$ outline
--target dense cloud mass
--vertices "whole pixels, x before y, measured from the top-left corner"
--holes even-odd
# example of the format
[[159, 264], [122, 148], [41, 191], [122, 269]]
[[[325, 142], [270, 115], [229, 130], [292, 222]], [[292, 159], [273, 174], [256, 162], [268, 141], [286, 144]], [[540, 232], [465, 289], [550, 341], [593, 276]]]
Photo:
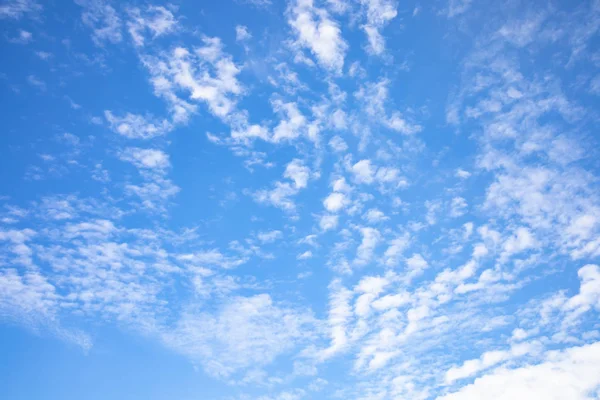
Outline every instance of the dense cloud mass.
[[[304, 399], [419, 400], [600, 399], [600, 177], [598, 147], [600, 76], [600, 2], [439, 0], [428, 2], [385, 0], [251, 0], [159, 2], [0, 0], [3, 63], [0, 72], [3, 123], [0, 200], [0, 369], [15, 379], [0, 380], [0, 391], [13, 399], [50, 398], [123, 398], [239, 400], [300, 400]], [[104, 385], [121, 365], [128, 366], [128, 384]], [[70, 378], [74, 367], [94, 374], [82, 389]], [[162, 378], [144, 386], [151, 368]]]

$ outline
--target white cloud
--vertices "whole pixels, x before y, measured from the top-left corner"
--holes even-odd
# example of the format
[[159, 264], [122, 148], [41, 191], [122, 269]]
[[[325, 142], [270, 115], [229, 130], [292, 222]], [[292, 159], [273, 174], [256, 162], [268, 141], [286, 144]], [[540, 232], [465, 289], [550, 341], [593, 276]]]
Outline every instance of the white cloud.
[[362, 102], [366, 114], [370, 117], [372, 122], [376, 123], [405, 135], [411, 135], [420, 132], [423, 127], [406, 119], [401, 112], [396, 110], [392, 111], [390, 116], [385, 106], [390, 103], [388, 86], [390, 85], [389, 79], [382, 79], [377, 82], [373, 82], [367, 83], [359, 88], [354, 94], [356, 98]]
[[471, 6], [472, 0], [448, 0], [448, 6], [446, 12], [447, 18], [452, 18], [462, 14], [466, 12]]
[[510, 237], [504, 242], [503, 249], [503, 257], [508, 257], [514, 254], [517, 254], [526, 250], [534, 248], [538, 245], [537, 241], [528, 229], [523, 227], [521, 227], [516, 230], [515, 234]]
[[170, 167], [169, 156], [161, 150], [153, 149], [143, 149], [134, 147], [130, 147], [121, 152], [120, 157], [122, 160], [130, 162], [140, 169], [155, 169], [162, 170]]
[[420, 132], [423, 128], [417, 124], [413, 124], [407, 121], [400, 113], [396, 111], [389, 118], [385, 123], [389, 128], [403, 134], [407, 135], [411, 135]]
[[151, 176], [151, 180], [146, 181], [140, 184], [129, 183], [125, 187], [125, 192], [130, 195], [134, 195], [140, 198], [141, 202], [141, 206], [150, 211], [159, 212], [165, 212], [165, 204], [180, 191], [179, 187], [175, 185], [169, 180], [159, 176]]
[[360, 160], [352, 166], [352, 171], [354, 175], [355, 179], [358, 183], [364, 183], [369, 184], [374, 181], [375, 170], [372, 166], [370, 160]]
[[319, 223], [320, 228], [324, 231], [325, 231], [337, 228], [339, 216], [335, 215], [325, 215], [320, 218]]
[[236, 41], [241, 42], [246, 41], [252, 38], [252, 36], [245, 25], [238, 25], [235, 27], [236, 35]]
[[279, 100], [275, 100], [272, 104], [275, 111], [285, 114], [286, 119], [281, 119], [278, 125], [273, 129], [273, 141], [278, 142], [284, 140], [290, 140], [298, 138], [304, 131], [306, 126], [306, 119], [302, 113], [299, 110], [296, 103], [285, 103]]
[[347, 184], [346, 179], [342, 177], [335, 180], [332, 185], [334, 192], [339, 192], [348, 193], [353, 189]]
[[362, 27], [367, 35], [369, 44], [368, 51], [379, 56], [385, 51], [385, 42], [381, 34], [380, 30], [398, 15], [393, 2], [389, 0], [360, 0], [360, 2], [366, 10], [366, 22]]
[[407, 267], [409, 268], [409, 276], [414, 277], [420, 275], [423, 271], [429, 267], [429, 265], [425, 259], [419, 254], [414, 254], [406, 260]]
[[459, 197], [457, 196], [452, 199], [450, 207], [450, 216], [453, 217], [459, 217], [465, 214], [468, 205], [466, 201], [463, 197]]
[[302, 161], [298, 159], [294, 159], [287, 165], [283, 176], [293, 181], [295, 188], [300, 189], [306, 188], [308, 181], [310, 177], [310, 169], [304, 165]]
[[197, 266], [217, 266], [225, 269], [229, 269], [237, 267], [247, 262], [247, 258], [234, 256], [226, 256], [217, 249], [213, 249], [187, 254], [179, 255], [179, 259], [187, 263], [191, 263]]
[[220, 307], [216, 313], [198, 312], [193, 309], [185, 311], [173, 329], [166, 330], [160, 335], [166, 345], [187, 356], [200, 362], [207, 373], [214, 376], [227, 377], [238, 371], [268, 364], [277, 356], [294, 348], [297, 343], [309, 335], [312, 322], [310, 315], [302, 311], [283, 307], [275, 303], [268, 294], [261, 294], [249, 297], [233, 297]]
[[162, 6], [149, 6], [143, 10], [136, 7], [128, 9], [128, 13], [129, 19], [127, 23], [128, 29], [133, 41], [136, 46], [143, 46], [145, 43], [144, 31], [148, 31], [152, 34], [152, 39], [177, 31], [177, 21], [171, 11]]
[[287, 211], [291, 211], [295, 210], [295, 202], [290, 198], [297, 194], [297, 189], [288, 183], [286, 182], [275, 182], [273, 190], [260, 190], [254, 193], [254, 197], [257, 202], [262, 203], [269, 204]]
[[306, 329], [310, 327], [311, 317], [301, 311], [281, 307], [274, 302], [268, 294], [262, 294], [251, 297], [234, 297], [220, 307], [216, 314], [198, 313], [192, 309], [184, 312], [174, 329], [162, 333], [162, 340], [170, 347], [193, 359], [200, 361], [208, 374], [215, 376], [226, 377], [237, 371], [270, 363], [275, 357], [293, 348], [297, 342], [307, 335]]
[[388, 220], [389, 218], [380, 210], [373, 208], [367, 211], [363, 216], [363, 218], [367, 221], [371, 223], [376, 223]]
[[459, 169], [456, 170], [455, 175], [457, 177], [462, 179], [466, 179], [470, 177], [471, 175], [471, 173], [465, 170], [459, 168]]
[[347, 118], [349, 117], [347, 115], [343, 110], [339, 109], [334, 112], [333, 113], [330, 118], [330, 122], [333, 128], [337, 130], [343, 130], [347, 128], [348, 126]]
[[362, 240], [360, 244], [357, 249], [356, 257], [354, 263], [358, 265], [364, 265], [368, 264], [372, 261], [375, 250], [381, 239], [381, 235], [379, 231], [374, 228], [367, 227], [365, 228], [360, 228], [360, 232], [362, 236]]
[[272, 230], [274, 231], [260, 232], [258, 233], [257, 238], [263, 243], [271, 243], [276, 241], [282, 238], [282, 232], [278, 230]]
[[53, 54], [48, 52], [42, 51], [37, 51], [35, 54], [42, 60], [49, 60], [51, 57], [52, 59]]
[[590, 87], [589, 89], [591, 93], [598, 95], [600, 95], [600, 75], [595, 76], [590, 82]]
[[519, 47], [523, 47], [530, 43], [536, 39], [536, 34], [545, 18], [541, 13], [532, 18], [528, 16], [520, 20], [513, 21], [504, 25], [499, 29], [498, 34], [502, 36], [507, 41]]
[[195, 48], [191, 51], [183, 47], [176, 47], [169, 52], [164, 52], [156, 56], [142, 56], [142, 62], [150, 72], [152, 76], [151, 81], [157, 95], [167, 100], [171, 107], [174, 121], [184, 123], [188, 121], [189, 115], [195, 112], [195, 106], [178, 96], [178, 90], [186, 92], [190, 100], [196, 102], [200, 101], [206, 103], [210, 112], [217, 117], [224, 120], [228, 120], [234, 112], [237, 104], [237, 97], [243, 93], [243, 89], [237, 77], [241, 70], [233, 61], [231, 56], [223, 51], [223, 44], [219, 38], [203, 37], [203, 46]]
[[336, 192], [332, 192], [323, 202], [323, 204], [326, 209], [331, 212], [337, 212], [346, 206], [348, 202], [345, 195], [342, 193]]
[[339, 279], [336, 279], [329, 284], [329, 307], [327, 325], [330, 338], [330, 346], [319, 353], [318, 357], [322, 360], [329, 358], [339, 352], [344, 350], [348, 343], [348, 339], [347, 326], [352, 316], [352, 310], [350, 301], [353, 296], [352, 292], [343, 286]]
[[575, 295], [566, 302], [563, 308], [566, 311], [572, 312], [571, 318], [576, 317], [592, 308], [595, 308], [600, 311], [600, 267], [593, 264], [588, 264], [578, 270], [578, 276], [581, 282], [579, 294]]
[[33, 37], [32, 33], [24, 30], [20, 30], [18, 36], [13, 38], [8, 39], [11, 43], [22, 44], [26, 44], [32, 41]]
[[172, 130], [173, 128], [172, 124], [166, 120], [161, 121], [153, 118], [129, 113], [122, 117], [115, 116], [112, 112], [107, 110], [104, 113], [110, 127], [115, 132], [130, 139], [149, 139], [155, 137], [164, 135]]
[[339, 136], [335, 136], [330, 139], [329, 144], [333, 151], [338, 152], [338, 153], [346, 151], [348, 147], [345, 141]]
[[600, 343], [594, 343], [585, 346], [569, 348], [563, 351], [547, 352], [544, 362], [534, 365], [528, 365], [513, 369], [501, 368], [479, 378], [472, 384], [466, 386], [453, 393], [438, 397], [437, 400], [505, 400], [523, 398], [557, 400], [567, 399], [578, 400], [587, 400], [600, 384], [600, 376], [596, 373], [600, 368]]
[[441, 203], [438, 201], [432, 201], [429, 200], [425, 201], [425, 207], [427, 211], [425, 218], [428, 224], [432, 225], [436, 224], [437, 220], [437, 215], [441, 207]]
[[304, 260], [309, 259], [313, 257], [313, 255], [312, 251], [308, 250], [298, 255], [297, 258], [299, 260]]
[[347, 43], [343, 40], [340, 29], [337, 23], [330, 19], [327, 11], [314, 6], [312, 0], [295, 0], [289, 9], [289, 17], [288, 22], [293, 29], [296, 36], [295, 44], [301, 48], [308, 48], [315, 56], [320, 64], [328, 70], [335, 72], [341, 72], [344, 62], [345, 54], [348, 47]]
[[34, 75], [30, 75], [27, 77], [27, 81], [30, 85], [35, 87], [42, 91], [46, 91], [46, 83], [38, 78]]
[[539, 352], [541, 349], [539, 343], [521, 343], [513, 345], [509, 350], [499, 350], [487, 351], [482, 354], [480, 358], [466, 361], [460, 367], [453, 367], [446, 372], [445, 379], [447, 384], [451, 384], [455, 381], [473, 376], [484, 370], [504, 362], [533, 353]]
[[8, 0], [3, 2], [0, 6], [0, 19], [6, 18], [19, 19], [23, 16], [27, 14], [35, 14], [42, 10], [42, 6], [34, 0]]
[[96, 45], [102, 46], [104, 42], [119, 43], [122, 39], [122, 22], [116, 10], [107, 2], [103, 0], [74, 0], [77, 4], [84, 8], [81, 18], [84, 24], [92, 29], [92, 38]]
[[306, 188], [310, 174], [309, 168], [304, 165], [300, 159], [295, 159], [286, 165], [283, 177], [293, 181], [293, 186], [287, 182], [278, 181], [274, 182], [274, 188], [270, 190], [260, 190], [254, 193], [253, 196], [257, 202], [269, 204], [290, 212], [294, 211], [296, 207], [292, 197], [298, 194], [299, 190]]
[[410, 243], [410, 236], [406, 233], [393, 239], [389, 242], [389, 246], [384, 254], [385, 264], [388, 266], [394, 266], [398, 265], [400, 259], [405, 249], [407, 249]]
[[242, 3], [249, 4], [256, 7], [266, 7], [271, 5], [272, 4], [271, 0], [237, 0], [240, 1]]

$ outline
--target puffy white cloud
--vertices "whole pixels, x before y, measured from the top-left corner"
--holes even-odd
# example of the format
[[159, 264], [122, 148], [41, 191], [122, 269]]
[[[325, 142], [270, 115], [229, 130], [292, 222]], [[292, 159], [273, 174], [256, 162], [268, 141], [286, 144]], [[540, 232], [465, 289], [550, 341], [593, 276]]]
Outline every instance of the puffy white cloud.
[[304, 165], [302, 161], [298, 159], [294, 159], [287, 165], [284, 173], [284, 177], [288, 178], [294, 182], [294, 186], [298, 189], [306, 188], [308, 181], [310, 177], [310, 169]]
[[273, 136], [272, 140], [276, 142], [295, 139], [302, 135], [302, 134], [306, 128], [306, 119], [300, 111], [295, 103], [284, 103], [279, 100], [273, 101], [273, 108], [278, 112], [285, 114], [286, 118], [280, 120], [280, 121], [273, 131]]
[[468, 205], [466, 201], [463, 197], [457, 197], [459, 196], [455, 197], [451, 200], [450, 211], [450, 216], [453, 217], [459, 217], [465, 214], [466, 213], [466, 209]]
[[462, 179], [466, 179], [470, 177], [471, 175], [471, 173], [465, 170], [458, 168], [455, 172], [455, 176]]
[[274, 184], [273, 189], [269, 190], [263, 189], [254, 193], [254, 197], [257, 202], [262, 203], [269, 204], [287, 211], [293, 211], [296, 207], [294, 202], [291, 198], [297, 194], [297, 189], [288, 183], [279, 181]]
[[358, 183], [364, 183], [369, 184], [373, 182], [375, 174], [375, 168], [371, 164], [371, 160], [360, 160], [352, 166], [352, 171], [354, 175], [355, 179]]
[[453, 393], [437, 397], [438, 400], [504, 400], [520, 398], [543, 399], [568, 399], [579, 400], [590, 399], [589, 395], [595, 391], [600, 383], [600, 377], [596, 372], [600, 367], [600, 343], [594, 343], [585, 346], [569, 348], [563, 351], [547, 352], [544, 361], [538, 364], [524, 366], [517, 368], [500, 368], [480, 378], [476, 379], [474, 383], [466, 386]]
[[292, 28], [296, 36], [295, 44], [301, 48], [308, 48], [314, 55], [317, 59], [318, 63], [328, 70], [335, 72], [340, 72], [344, 64], [345, 54], [348, 46], [342, 37], [341, 30], [338, 24], [330, 18], [326, 10], [314, 6], [312, 0], [295, 0], [290, 7], [288, 11], [289, 15], [288, 23]]
[[336, 192], [332, 192], [323, 202], [323, 204], [328, 211], [333, 212], [337, 212], [346, 206], [347, 202], [346, 196], [342, 193]]
[[408, 184], [397, 168], [389, 167], [376, 167], [369, 159], [363, 159], [351, 166], [350, 171], [352, 172], [355, 183], [370, 184], [377, 182], [382, 189], [395, 189], [403, 187]]
[[396, 266], [405, 249], [409, 246], [410, 242], [410, 238], [408, 234], [403, 234], [393, 239], [389, 242], [389, 246], [384, 254], [385, 264], [389, 266]]
[[381, 235], [379, 231], [374, 228], [367, 227], [365, 228], [361, 228], [360, 231], [362, 238], [361, 242], [357, 249], [356, 257], [354, 262], [358, 265], [365, 265], [371, 262], [374, 254], [374, 252], [381, 239]]
[[319, 225], [322, 230], [325, 231], [329, 230], [334, 229], [337, 227], [339, 218], [337, 215], [324, 215], [320, 218], [319, 223]]
[[473, 376], [484, 370], [504, 362], [533, 353], [539, 352], [541, 349], [539, 343], [521, 343], [513, 345], [509, 350], [500, 350], [488, 351], [482, 354], [480, 358], [466, 361], [460, 367], [453, 367], [446, 372], [445, 379], [447, 384], [451, 384], [455, 381]]
[[348, 147], [345, 141], [339, 136], [335, 136], [330, 139], [329, 144], [329, 145], [334, 151], [339, 153], [345, 151], [349, 148]]
[[581, 282], [579, 294], [575, 295], [566, 302], [563, 308], [566, 311], [574, 313], [574, 316], [578, 316], [592, 308], [595, 308], [600, 311], [600, 267], [593, 264], [588, 264], [578, 270], [578, 276]]
[[363, 216], [363, 218], [367, 221], [371, 223], [376, 223], [384, 221], [389, 219], [382, 211], [374, 208], [373, 209], [369, 209]]
[[[219, 38], [203, 37], [203, 46], [195, 48], [191, 51], [183, 47], [176, 47], [169, 52], [164, 52], [156, 56], [142, 56], [142, 62], [151, 74], [151, 82], [157, 95], [165, 99], [170, 105], [173, 116], [173, 121], [183, 123], [188, 121], [189, 115], [195, 112], [195, 107], [189, 101], [206, 103], [210, 112], [218, 118], [227, 120], [235, 110], [237, 101], [236, 97], [242, 94], [243, 88], [236, 76], [240, 73], [240, 68], [233, 62], [232, 57], [223, 51], [223, 44]], [[179, 97], [178, 90], [188, 93], [189, 100], [185, 100]]]
[[295, 211], [295, 204], [292, 198], [302, 189], [306, 188], [308, 180], [310, 176], [310, 169], [304, 165], [300, 159], [295, 159], [286, 165], [283, 177], [293, 181], [293, 186], [287, 182], [276, 181], [272, 190], [262, 190], [255, 192], [253, 196], [257, 202], [270, 204], [287, 211]]
[[419, 275], [427, 268], [430, 266], [425, 259], [419, 254], [414, 254], [405, 261], [409, 270], [409, 275], [412, 277]]
[[530, 231], [527, 228], [521, 227], [516, 230], [515, 234], [507, 239], [504, 243], [503, 247], [504, 251], [503, 256], [508, 257], [526, 250], [534, 248], [538, 245], [538, 243]]
[[134, 147], [130, 147], [121, 152], [120, 157], [122, 160], [130, 162], [140, 169], [154, 169], [161, 170], [170, 167], [169, 156], [161, 150], [155, 149], [145, 149]]

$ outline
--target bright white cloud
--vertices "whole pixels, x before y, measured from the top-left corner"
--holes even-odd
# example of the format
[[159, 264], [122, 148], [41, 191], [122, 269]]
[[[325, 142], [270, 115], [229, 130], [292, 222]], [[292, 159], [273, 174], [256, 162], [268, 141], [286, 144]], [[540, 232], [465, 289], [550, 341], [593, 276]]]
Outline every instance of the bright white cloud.
[[295, 45], [301, 48], [308, 48], [314, 55], [317, 59], [318, 63], [328, 70], [335, 72], [340, 72], [344, 64], [344, 59], [348, 46], [342, 37], [341, 30], [338, 24], [330, 18], [326, 10], [314, 6], [312, 0], [295, 0], [290, 7], [288, 23], [294, 31], [296, 38]]
[[310, 169], [304, 165], [302, 161], [298, 159], [294, 159], [287, 165], [284, 173], [284, 177], [288, 178], [294, 182], [294, 186], [298, 189], [306, 188], [308, 181], [310, 177]]
[[161, 170], [170, 167], [169, 156], [161, 150], [155, 149], [144, 149], [131, 147], [124, 150], [120, 155], [122, 160], [130, 162], [139, 168], [146, 169], [156, 169]]
[[326, 209], [331, 212], [337, 212], [341, 210], [347, 203], [346, 196], [342, 193], [336, 192], [332, 192], [323, 202]]
[[538, 364], [528, 365], [513, 369], [502, 368], [495, 371], [478, 379], [472, 384], [466, 386], [454, 393], [438, 397], [437, 400], [468, 400], [472, 399], [493, 400], [505, 400], [519, 398], [554, 399], [570, 399], [579, 400], [590, 399], [589, 395], [600, 385], [600, 377], [595, 373], [600, 367], [600, 343], [594, 343], [586, 346], [574, 347], [559, 352], [548, 352], [544, 361]]
[[379, 55], [385, 51], [385, 42], [381, 33], [380, 30], [398, 15], [394, 4], [391, 0], [361, 0], [360, 3], [366, 10], [366, 23], [362, 27], [367, 35], [369, 46], [368, 48], [371, 53]]

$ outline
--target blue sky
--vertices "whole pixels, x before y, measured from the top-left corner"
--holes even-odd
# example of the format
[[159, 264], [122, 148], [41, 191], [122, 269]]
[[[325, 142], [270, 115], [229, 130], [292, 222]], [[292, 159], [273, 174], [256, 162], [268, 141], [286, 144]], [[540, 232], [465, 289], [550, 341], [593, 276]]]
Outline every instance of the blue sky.
[[245, 0], [156, 2], [95, 0], [0, 0], [0, 105], [2, 112], [0, 210], [0, 396], [7, 399], [296, 400], [309, 399], [416, 400], [600, 399], [600, 175], [598, 145], [600, 78], [600, 1], [543, 1]]

